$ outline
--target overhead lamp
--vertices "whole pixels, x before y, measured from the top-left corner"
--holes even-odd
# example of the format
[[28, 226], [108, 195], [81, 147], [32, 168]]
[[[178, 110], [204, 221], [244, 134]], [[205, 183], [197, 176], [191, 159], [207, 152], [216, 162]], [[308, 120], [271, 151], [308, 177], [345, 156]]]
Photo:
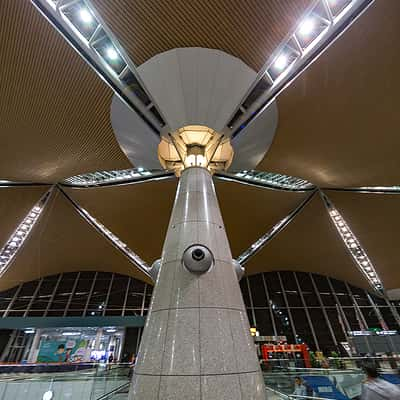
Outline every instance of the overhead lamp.
[[117, 51], [112, 47], [108, 47], [106, 51], [107, 56], [111, 61], [115, 61], [118, 60], [119, 56]]
[[63, 331], [62, 336], [80, 336], [81, 334], [81, 332], [64, 332]]
[[273, 65], [275, 69], [279, 70], [280, 71], [284, 70], [288, 64], [288, 59], [287, 55], [283, 54], [279, 55], [281, 56], [278, 56]]
[[80, 19], [84, 22], [84, 23], [89, 24], [93, 22], [93, 17], [89, 10], [86, 8], [81, 8], [79, 12]]
[[301, 36], [306, 37], [311, 34], [314, 30], [316, 25], [316, 23], [315, 19], [311, 17], [307, 17], [304, 21], [303, 20], [299, 26], [297, 33]]

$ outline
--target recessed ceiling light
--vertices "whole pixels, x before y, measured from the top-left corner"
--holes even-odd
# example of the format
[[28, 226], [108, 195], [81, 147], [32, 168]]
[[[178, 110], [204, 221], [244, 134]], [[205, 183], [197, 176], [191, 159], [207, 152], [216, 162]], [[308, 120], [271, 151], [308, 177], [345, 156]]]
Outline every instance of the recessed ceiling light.
[[315, 28], [315, 21], [313, 18], [309, 17], [308, 17], [299, 25], [298, 34], [302, 36], [307, 36], [311, 34]]
[[283, 70], [288, 64], [288, 59], [287, 55], [283, 54], [279, 55], [281, 56], [278, 56], [274, 63], [274, 67], [278, 70]]
[[113, 61], [117, 60], [119, 57], [118, 53], [113, 47], [109, 47], [106, 52], [108, 58]]
[[93, 23], [93, 17], [89, 10], [86, 8], [81, 8], [79, 12], [80, 18], [82, 21], [88, 24], [90, 24], [92, 21]]

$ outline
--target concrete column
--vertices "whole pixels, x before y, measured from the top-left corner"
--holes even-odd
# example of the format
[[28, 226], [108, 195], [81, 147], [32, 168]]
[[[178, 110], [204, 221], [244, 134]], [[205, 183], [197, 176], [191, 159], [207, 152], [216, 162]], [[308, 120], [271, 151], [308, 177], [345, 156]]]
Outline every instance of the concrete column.
[[[160, 267], [134, 373], [129, 400], [258, 400], [265, 399], [264, 384], [253, 340], [250, 335], [247, 316], [238, 282], [211, 175], [205, 168], [191, 167], [182, 172], [162, 254]], [[183, 263], [184, 252], [192, 245], [203, 245], [212, 253], [213, 261], [211, 268], [205, 273], [190, 272]]]
[[27, 361], [28, 363], [32, 363], [36, 362], [36, 360], [38, 353], [39, 346], [41, 338], [41, 330], [39, 329], [37, 329], [34, 336], [30, 349]]

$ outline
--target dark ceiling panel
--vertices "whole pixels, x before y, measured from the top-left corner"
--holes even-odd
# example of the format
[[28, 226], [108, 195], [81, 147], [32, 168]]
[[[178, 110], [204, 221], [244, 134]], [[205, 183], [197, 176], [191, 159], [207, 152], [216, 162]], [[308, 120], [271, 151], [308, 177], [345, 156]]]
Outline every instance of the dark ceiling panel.
[[0, 250], [29, 212], [35, 205], [41, 197], [50, 188], [47, 186], [24, 186], [20, 187], [0, 187]]
[[399, 247], [400, 227], [400, 195], [392, 194], [378, 194], [356, 193], [333, 191], [330, 190], [325, 192], [345, 219], [367, 253], [384, 285], [386, 289], [400, 288]]
[[294, 26], [312, 0], [217, 0], [196, 0], [192, 1], [180, 0], [123, 0], [119, 1], [99, 0], [92, 0], [92, 2], [135, 63], [139, 65], [157, 54], [179, 47], [197, 47], [212, 48], [222, 50], [241, 59], [252, 68], [257, 71], [261, 68], [276, 47]]
[[368, 282], [359, 271], [331, 221], [326, 209], [319, 196], [315, 194], [313, 199], [293, 221], [282, 231], [278, 234], [255, 256], [246, 264], [246, 273], [251, 274], [262, 272], [277, 271], [281, 270], [309, 272], [313, 272], [349, 282], [359, 287], [370, 288]]
[[30, 236], [5, 274], [0, 278], [0, 291], [12, 287], [22, 282], [30, 281], [38, 278], [63, 272], [86, 271], [100, 271], [122, 273], [149, 282], [148, 278], [142, 273], [116, 248], [81, 217], [61, 192], [57, 191], [49, 201], [40, 219], [33, 229]]
[[130, 164], [120, 149], [114, 137], [109, 117], [112, 92], [29, 1], [1, 0], [0, 5], [0, 93], [0, 138], [2, 145], [2, 155], [0, 161], [0, 179], [43, 182], [54, 182], [66, 177], [90, 171], [129, 168]]
[[128, 245], [131, 249], [149, 264], [161, 257], [162, 248], [173, 205], [177, 183], [176, 179], [148, 182], [137, 184], [98, 188], [70, 189], [64, 189], [81, 207], [85, 209]]
[[280, 119], [278, 129], [273, 144], [258, 169], [299, 176], [321, 186], [372, 186], [397, 185], [400, 181], [399, 175], [400, 161], [398, 150], [400, 146], [398, 99], [400, 91], [400, 54], [398, 40], [400, 36], [400, 1], [396, 0], [377, 1], [357, 20], [355, 24], [295, 81], [278, 99]]
[[258, 188], [254, 186], [225, 181], [215, 180], [215, 184], [222, 214], [234, 258], [238, 257], [241, 253], [250, 247], [256, 240], [269, 231], [272, 227], [289, 214], [309, 196], [310, 192], [293, 192]]

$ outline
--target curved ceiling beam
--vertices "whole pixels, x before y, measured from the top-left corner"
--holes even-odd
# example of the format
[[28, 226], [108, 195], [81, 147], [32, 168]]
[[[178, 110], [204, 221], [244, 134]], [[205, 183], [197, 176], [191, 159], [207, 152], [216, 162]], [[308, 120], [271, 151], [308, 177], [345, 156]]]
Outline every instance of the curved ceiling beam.
[[141, 168], [136, 168], [132, 169], [107, 171], [100, 171], [74, 176], [66, 179], [60, 183], [61, 186], [78, 187], [97, 187], [121, 185], [125, 185], [149, 181], [167, 179], [176, 177], [173, 172], [162, 170], [149, 170]]
[[266, 233], [262, 236], [247, 249], [241, 254], [237, 257], [236, 261], [240, 263], [243, 266], [255, 255], [272, 239], [288, 225], [303, 209], [310, 201], [313, 197], [317, 190], [314, 190], [311, 194], [296, 207], [291, 213], [281, 220], [276, 224]]
[[373, 288], [378, 292], [383, 292], [384, 288], [381, 280], [379, 277], [375, 268], [361, 244], [343, 217], [335, 207], [331, 200], [327, 196], [326, 194], [320, 191], [321, 197], [326, 207], [330, 217], [343, 242], [356, 264], [360, 271], [367, 279]]
[[161, 129], [165, 126], [164, 119], [138, 74], [135, 66], [89, 0], [30, 0], [64, 38], [124, 102], [136, 112], [158, 137]]
[[151, 279], [153, 279], [150, 273], [150, 268], [148, 264], [143, 260], [115, 235], [96, 219], [86, 210], [84, 209], [75, 201], [59, 186], [59, 189], [66, 199], [70, 202], [81, 217], [98, 231], [102, 235], [107, 239], [129, 259], [136, 267]]
[[262, 114], [280, 93], [284, 90], [324, 52], [338, 38], [354, 23], [375, 0], [316, 0], [300, 19], [296, 25], [272, 54], [260, 71], [257, 78], [244, 97], [225, 128], [224, 133], [229, 132], [234, 138]]
[[43, 210], [46, 206], [52, 192], [53, 192], [54, 186], [52, 186], [40, 199], [24, 218], [17, 228], [0, 251], [0, 277], [7, 271], [18, 252], [22, 247], [25, 241], [29, 236], [32, 229], [39, 220]]
[[315, 189], [315, 187], [312, 183], [300, 178], [285, 175], [253, 170], [244, 170], [230, 173], [226, 172], [216, 173], [214, 176], [219, 179], [224, 180], [232, 181], [243, 184], [248, 184], [259, 187], [263, 187], [268, 189], [272, 189], [292, 191], [310, 191]]

